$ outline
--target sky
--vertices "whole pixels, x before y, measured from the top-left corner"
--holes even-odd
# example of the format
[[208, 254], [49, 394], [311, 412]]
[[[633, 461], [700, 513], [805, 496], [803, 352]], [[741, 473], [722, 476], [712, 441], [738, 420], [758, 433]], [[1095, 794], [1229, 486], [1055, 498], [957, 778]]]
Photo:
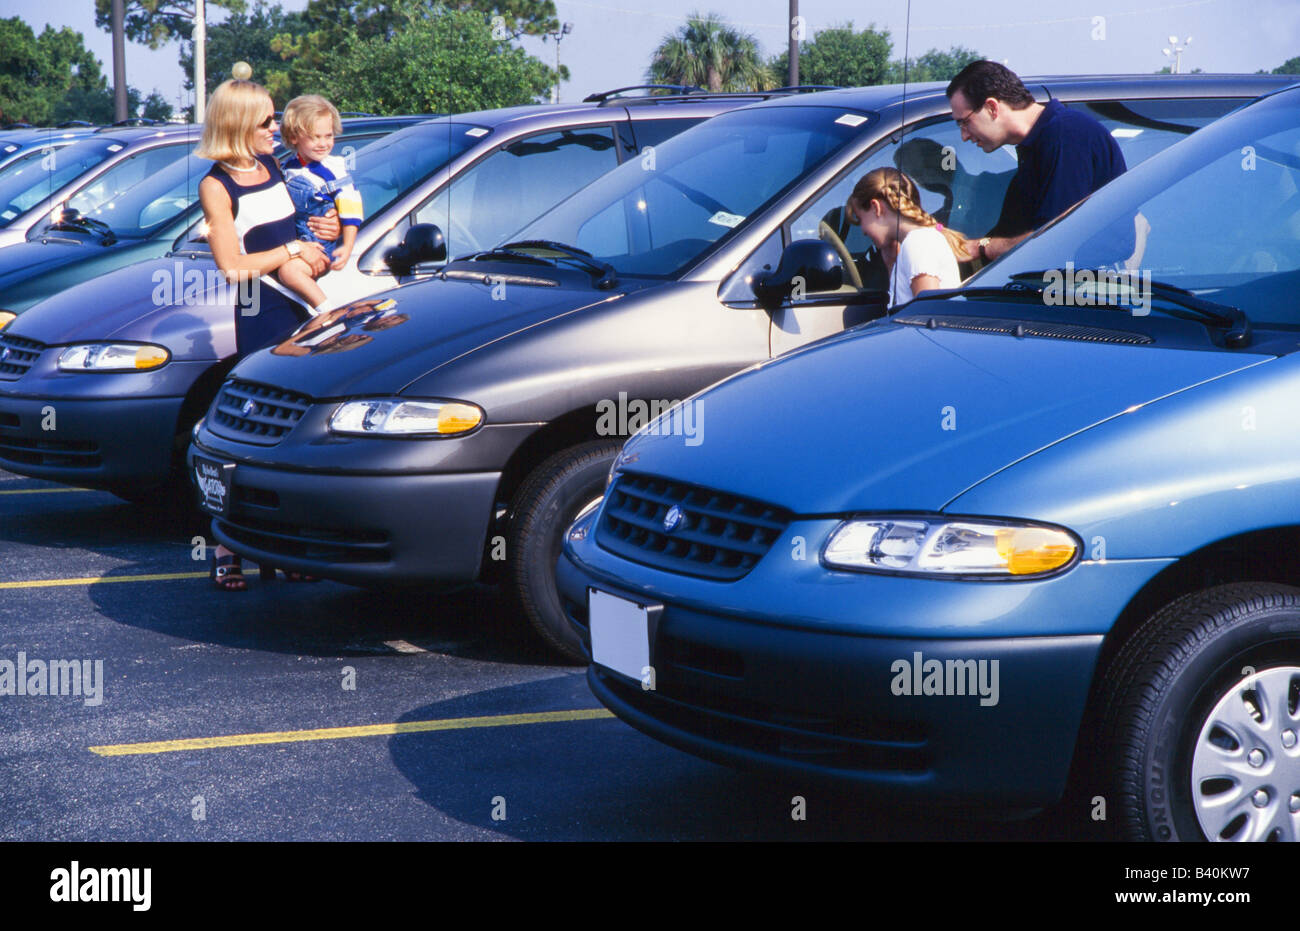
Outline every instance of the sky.
[[[1274, 68], [1300, 53], [1300, 0], [1060, 0], [1050, 3], [1015, 0], [910, 0], [900, 0], [800, 0], [800, 11], [809, 37], [824, 28], [852, 22], [859, 29], [870, 25], [889, 30], [894, 42], [894, 57], [901, 57], [906, 43], [913, 57], [933, 47], [967, 46], [1025, 75], [1087, 73], [1155, 72], [1170, 62], [1162, 53], [1171, 36], [1191, 40], [1182, 56], [1183, 71], [1246, 72]], [[561, 101], [575, 101], [592, 92], [643, 82], [653, 48], [695, 11], [716, 12], [756, 37], [765, 58], [786, 48], [788, 0], [555, 0], [560, 20], [574, 25], [559, 47], [561, 59], [573, 76], [561, 89]], [[110, 36], [94, 26], [94, 0], [0, 0], [0, 18], [18, 16], [39, 32], [46, 25], [74, 27], [85, 35], [87, 44], [111, 78]], [[180, 103], [182, 76], [175, 43], [157, 51], [127, 42], [127, 80], [146, 94], [155, 89], [174, 103]], [[554, 64], [556, 43], [527, 37], [522, 44], [530, 52]], [[302, 10], [307, 0], [281, 0], [284, 9]], [[225, 14], [214, 10], [208, 20], [215, 22]]]

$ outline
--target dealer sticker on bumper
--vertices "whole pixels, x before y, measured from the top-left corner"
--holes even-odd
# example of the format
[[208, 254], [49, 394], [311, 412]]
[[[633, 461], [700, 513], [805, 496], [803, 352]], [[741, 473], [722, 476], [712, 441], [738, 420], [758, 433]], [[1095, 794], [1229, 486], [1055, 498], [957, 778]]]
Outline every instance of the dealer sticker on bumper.
[[650, 666], [650, 648], [653, 625], [663, 606], [644, 606], [595, 589], [589, 589], [589, 617], [593, 662], [640, 681]]
[[235, 467], [235, 463], [220, 463], [195, 456], [194, 461], [194, 480], [199, 493], [199, 502], [203, 509], [217, 516], [226, 516], [229, 504], [231, 487], [231, 477]]

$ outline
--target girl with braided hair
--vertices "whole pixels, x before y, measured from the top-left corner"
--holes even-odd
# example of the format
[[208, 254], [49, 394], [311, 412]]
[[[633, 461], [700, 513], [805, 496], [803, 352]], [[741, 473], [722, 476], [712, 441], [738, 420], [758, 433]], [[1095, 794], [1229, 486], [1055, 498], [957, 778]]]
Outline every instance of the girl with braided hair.
[[945, 228], [920, 206], [920, 196], [917, 187], [907, 175], [892, 167], [881, 167], [870, 172], [859, 180], [848, 200], [847, 215], [877, 247], [890, 270], [890, 307], [906, 302], [927, 289], [958, 287], [961, 281], [958, 263], [967, 259], [966, 238], [956, 231]]

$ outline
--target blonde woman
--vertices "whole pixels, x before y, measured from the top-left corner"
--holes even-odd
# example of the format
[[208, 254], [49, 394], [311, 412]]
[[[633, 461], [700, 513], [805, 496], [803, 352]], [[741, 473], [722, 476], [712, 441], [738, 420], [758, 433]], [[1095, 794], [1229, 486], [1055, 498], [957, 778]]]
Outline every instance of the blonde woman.
[[894, 168], [883, 167], [871, 171], [858, 182], [848, 200], [847, 213], [879, 250], [890, 268], [890, 308], [906, 302], [926, 290], [957, 287], [961, 281], [958, 262], [967, 260], [966, 238], [956, 231], [945, 228], [920, 206], [920, 197], [916, 186], [908, 176]]
[[[286, 283], [311, 279], [325, 272], [328, 261], [319, 243], [298, 241], [295, 232], [294, 209], [280, 169], [273, 156], [276, 124], [272, 99], [262, 86], [250, 81], [230, 80], [218, 86], [207, 105], [202, 140], [195, 153], [216, 163], [199, 184], [199, 197], [207, 225], [207, 239], [215, 262], [231, 283], [277, 273]], [[303, 314], [289, 301], [259, 300], [256, 313], [235, 315], [237, 356], [242, 356], [279, 340], [302, 321]], [[238, 592], [246, 588], [239, 557], [220, 545], [214, 551], [211, 579], [219, 589]], [[337, 239], [340, 227], [336, 216], [311, 219], [313, 231], [323, 239]]]

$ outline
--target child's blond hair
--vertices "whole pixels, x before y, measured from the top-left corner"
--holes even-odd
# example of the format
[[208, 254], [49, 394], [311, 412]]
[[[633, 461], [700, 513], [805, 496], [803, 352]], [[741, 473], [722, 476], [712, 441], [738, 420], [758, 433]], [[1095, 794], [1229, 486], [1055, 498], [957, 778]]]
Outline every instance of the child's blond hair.
[[281, 137], [288, 145], [295, 145], [300, 138], [311, 133], [315, 123], [322, 116], [331, 116], [334, 134], [339, 134], [342, 130], [339, 112], [331, 102], [322, 96], [313, 94], [295, 97], [285, 107], [281, 124]]
[[893, 167], [881, 167], [870, 172], [858, 181], [847, 203], [847, 212], [851, 221], [856, 223], [858, 210], [865, 211], [872, 199], [880, 199], [893, 211], [922, 226], [936, 228], [945, 237], [958, 262], [969, 261], [966, 236], [957, 231], [943, 226], [920, 205], [920, 196], [917, 186], [909, 176]]
[[265, 88], [255, 82], [233, 79], [224, 82], [215, 89], [207, 104], [201, 140], [194, 154], [202, 158], [218, 161], [237, 162], [254, 159], [253, 141], [255, 132], [264, 118], [264, 112], [271, 99]]

